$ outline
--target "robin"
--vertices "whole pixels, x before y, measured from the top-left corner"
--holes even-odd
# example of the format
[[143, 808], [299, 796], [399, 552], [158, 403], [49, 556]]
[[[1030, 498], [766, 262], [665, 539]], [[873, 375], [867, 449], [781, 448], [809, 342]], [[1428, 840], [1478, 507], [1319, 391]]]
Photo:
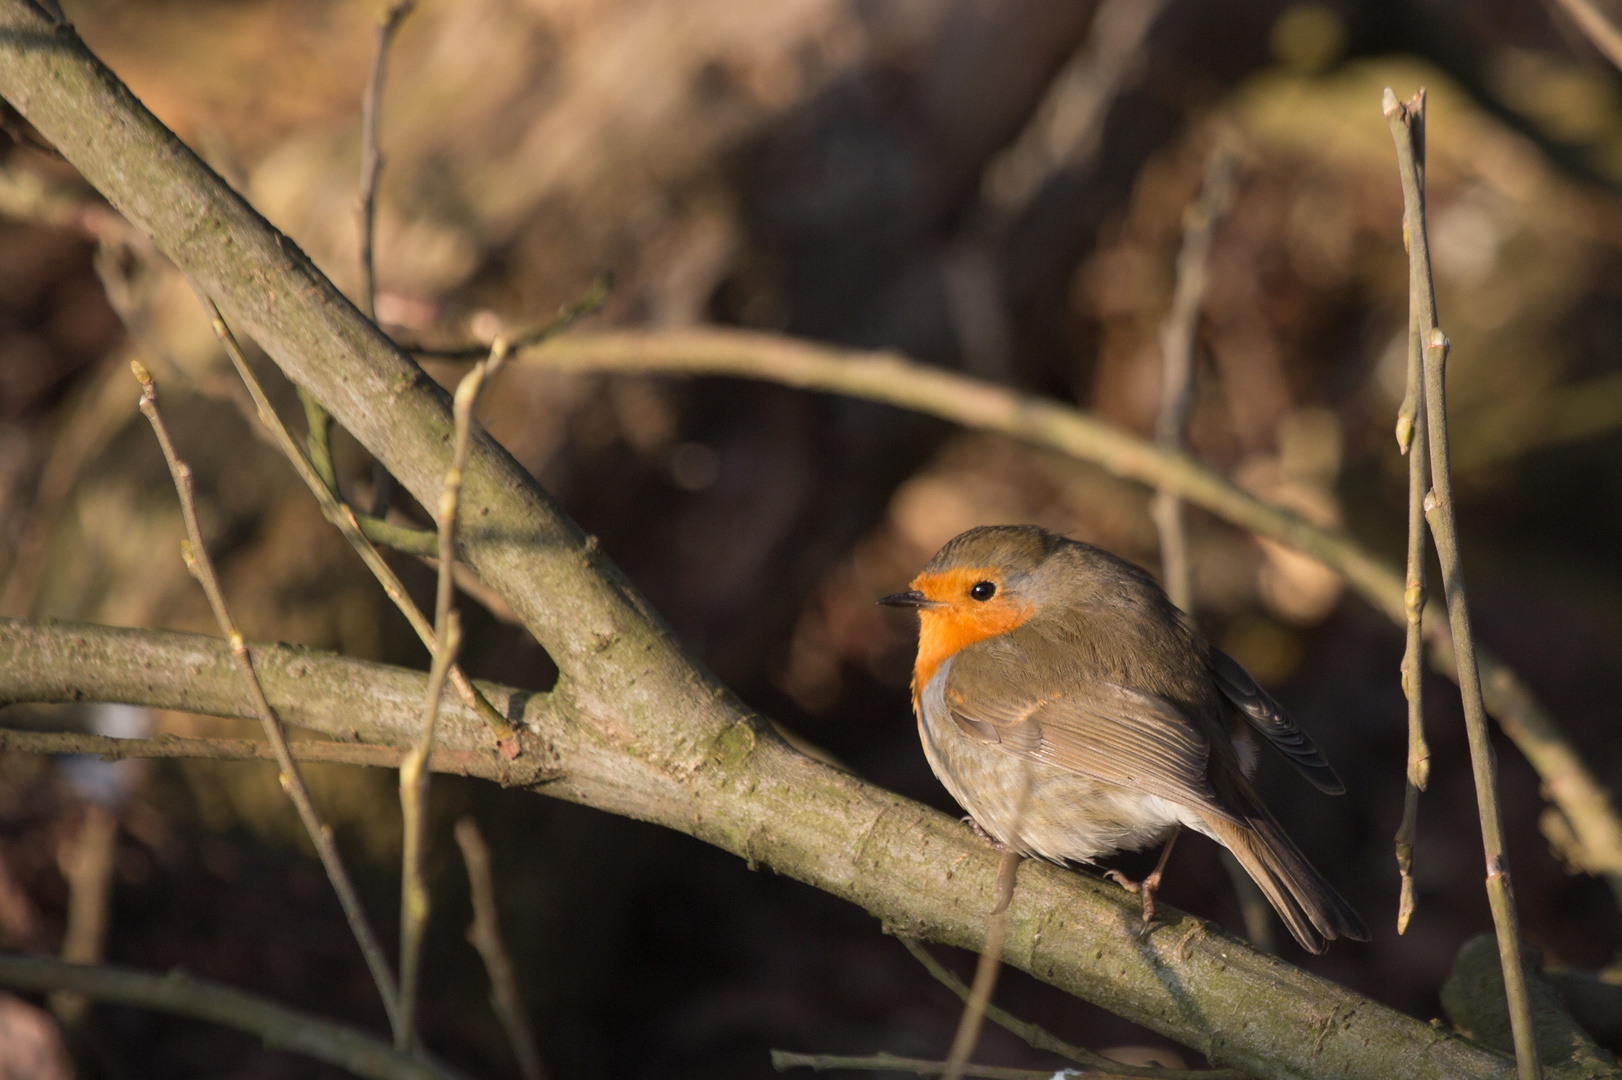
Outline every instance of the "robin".
[[911, 691], [924, 750], [934, 772], [986, 837], [999, 847], [1061, 863], [1081, 863], [1167, 841], [1158, 866], [1141, 884], [1110, 875], [1143, 898], [1145, 926], [1153, 918], [1153, 897], [1177, 833], [1185, 825], [1223, 845], [1239, 860], [1304, 948], [1320, 954], [1334, 937], [1369, 940], [1363, 921], [1308, 862], [1264, 805], [1250, 782], [1259, 757], [1254, 732], [1266, 737], [1317, 789], [1339, 795], [1345, 788], [1316, 745], [1238, 663], [1200, 638], [1150, 575], [1106, 551], [1030, 525], [974, 528], [946, 543], [908, 588], [878, 602], [919, 611], [920, 635]]

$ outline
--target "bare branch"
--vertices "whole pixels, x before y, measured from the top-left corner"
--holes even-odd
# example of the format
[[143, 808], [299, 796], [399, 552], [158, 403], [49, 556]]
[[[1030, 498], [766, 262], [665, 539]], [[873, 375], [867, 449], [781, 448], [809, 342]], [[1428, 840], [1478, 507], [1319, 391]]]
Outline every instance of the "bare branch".
[[152, 426], [169, 467], [179, 497], [188, 537], [182, 552], [188, 569], [204, 588], [235, 665], [248, 688], [257, 714], [280, 767], [282, 787], [293, 803], [326, 870], [368, 966], [393, 1026], [398, 1030], [400, 1022], [398, 991], [386, 960], [337, 851], [330, 828], [322, 820], [310, 800], [300, 772], [289, 751], [280, 720], [266, 698], [244, 639], [233, 623], [208, 553], [197, 517], [191, 470], [178, 456], [157, 407], [155, 382], [139, 361], [131, 361], [131, 370], [142, 386], [140, 409]]
[[1458, 545], [1451, 484], [1444, 374], [1448, 343], [1437, 322], [1426, 231], [1423, 177], [1418, 164], [1422, 159], [1416, 122], [1422, 120], [1422, 97], [1411, 106], [1401, 105], [1388, 87], [1381, 102], [1395, 141], [1404, 198], [1411, 271], [1411, 298], [1423, 347], [1424, 409], [1428, 435], [1432, 489], [1422, 504], [1438, 553], [1455, 649], [1486, 861], [1486, 881], [1503, 967], [1503, 982], [1508, 996], [1520, 1080], [1538, 1080], [1542, 1076], [1503, 834], [1495, 762], [1491, 746]]
[[462, 852], [469, 879], [473, 919], [467, 931], [468, 939], [480, 953], [491, 982], [491, 1004], [511, 1043], [524, 1080], [546, 1080], [546, 1076], [520, 996], [512, 963], [501, 937], [489, 851], [472, 816], [465, 816], [456, 824], [455, 835]]
[[[1401, 666], [1401, 682], [1408, 705], [1408, 751], [1403, 812], [1395, 838], [1395, 854], [1400, 876], [1397, 933], [1404, 934], [1416, 904], [1412, 862], [1417, 836], [1418, 795], [1428, 783], [1430, 755], [1424, 732], [1423, 705], [1423, 620], [1426, 603], [1424, 501], [1429, 488], [1428, 426], [1426, 418], [1418, 275], [1421, 264], [1411, 259], [1408, 369], [1405, 396], [1398, 413], [1396, 435], [1401, 452], [1409, 457], [1408, 543], [1404, 596], [1405, 650]], [[1424, 92], [1419, 93], [1411, 110], [1412, 149], [1415, 169], [1423, 185], [1424, 167]], [[1408, 244], [1408, 222], [1404, 222], [1405, 248]]]
[[214, 1023], [258, 1036], [270, 1048], [299, 1053], [374, 1080], [456, 1080], [455, 1074], [429, 1062], [399, 1054], [382, 1041], [359, 1031], [224, 985], [197, 979], [177, 969], [161, 976], [118, 968], [73, 964], [51, 959], [0, 954], [0, 984], [14, 989], [37, 992], [66, 990], [95, 999], [150, 1009]]
[[[1213, 232], [1231, 197], [1236, 160], [1231, 149], [1221, 144], [1207, 157], [1201, 194], [1184, 212], [1182, 247], [1177, 260], [1175, 289], [1170, 309], [1159, 331], [1163, 365], [1161, 404], [1156, 426], [1156, 444], [1171, 454], [1181, 453], [1187, 413], [1192, 400], [1194, 357], [1200, 317], [1209, 276], [1208, 261]], [[1161, 541], [1163, 574], [1166, 590], [1175, 605], [1187, 613], [1193, 613], [1192, 587], [1181, 503], [1178, 493], [1162, 487], [1157, 492], [1152, 511]]]
[[[1496, 943], [1491, 935], [1478, 934], [1467, 941], [1459, 951], [1453, 967], [1440, 990], [1440, 1000], [1447, 1018], [1459, 1029], [1485, 1045], [1510, 1053], [1515, 1046]], [[1537, 1022], [1537, 1044], [1539, 1059], [1551, 1071], [1570, 1069], [1574, 1075], [1601, 1077], [1619, 1075], [1612, 1054], [1596, 1045], [1594, 1038], [1577, 1023], [1539, 963], [1536, 951], [1526, 947], [1522, 952], [1530, 996]]]
[[[978, 959], [974, 979], [964, 1005], [943, 1074], [946, 1080], [960, 1080], [964, 1075], [979, 1039], [981, 1029], [995, 986], [1002, 961], [1003, 947], [1008, 925], [1008, 912], [1018, 869], [1022, 856], [1011, 846], [1001, 853], [997, 884], [997, 902], [987, 920], [985, 941]], [[1019, 802], [1021, 812], [1026, 800], [1022, 797]], [[1016, 835], [1018, 821], [1022, 814], [1016, 813]], [[1023, 789], [1028, 793], [1028, 782]]]
[[[110, 809], [95, 801], [88, 801], [76, 839], [61, 861], [61, 868], [69, 886], [67, 923], [63, 938], [62, 959], [68, 963], [93, 964], [102, 961], [108, 921], [108, 906], [112, 883], [118, 826], [117, 818]], [[64, 1025], [76, 1025], [82, 1018], [87, 1002], [85, 995], [62, 989], [49, 997], [51, 1009]]]
[[384, 162], [380, 147], [380, 113], [388, 53], [400, 25], [414, 8], [414, 0], [396, 0], [382, 17], [377, 28], [374, 54], [362, 106], [362, 168], [357, 208], [361, 278], [360, 305], [363, 315], [375, 320], [376, 291], [374, 257], [375, 207], [377, 188]]
[[495, 375], [508, 357], [506, 342], [498, 337], [487, 359], [462, 378], [454, 398], [454, 455], [445, 475], [437, 509], [438, 548], [446, 556], [439, 561], [435, 610], [435, 647], [424, 707], [424, 716], [418, 740], [400, 768], [399, 787], [404, 825], [401, 896], [401, 971], [403, 1024], [395, 1036], [398, 1050], [411, 1046], [420, 947], [429, 911], [429, 898], [420, 872], [431, 773], [424, 767], [432, 751], [445, 679], [460, 645], [459, 617], [452, 606], [454, 592], [453, 573], [460, 492], [477, 402], [486, 380]]

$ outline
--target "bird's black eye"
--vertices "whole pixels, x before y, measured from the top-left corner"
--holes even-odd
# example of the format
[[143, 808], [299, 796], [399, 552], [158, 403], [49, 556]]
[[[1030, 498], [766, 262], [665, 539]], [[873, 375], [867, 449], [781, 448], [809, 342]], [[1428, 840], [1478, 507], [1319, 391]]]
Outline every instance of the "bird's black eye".
[[983, 602], [988, 600], [995, 595], [997, 587], [992, 581], [980, 581], [971, 587], [969, 594], [973, 599]]

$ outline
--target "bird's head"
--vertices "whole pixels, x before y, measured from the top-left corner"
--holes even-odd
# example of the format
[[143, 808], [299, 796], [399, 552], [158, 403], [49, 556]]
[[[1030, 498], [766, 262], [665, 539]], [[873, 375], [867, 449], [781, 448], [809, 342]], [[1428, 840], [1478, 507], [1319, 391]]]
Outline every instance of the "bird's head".
[[920, 644], [915, 674], [922, 684], [942, 661], [967, 645], [1012, 630], [1030, 618], [1038, 610], [1046, 582], [1040, 571], [1051, 555], [1064, 543], [1063, 539], [1035, 526], [995, 526], [972, 529], [949, 541], [912, 581], [909, 590], [884, 597], [878, 602], [890, 606], [915, 608], [920, 614]]

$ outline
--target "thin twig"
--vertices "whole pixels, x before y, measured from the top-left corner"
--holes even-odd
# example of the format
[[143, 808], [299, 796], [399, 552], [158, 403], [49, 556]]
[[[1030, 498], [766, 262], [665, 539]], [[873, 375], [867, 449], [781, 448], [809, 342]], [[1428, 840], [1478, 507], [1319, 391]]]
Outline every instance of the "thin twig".
[[[1322, 528], [1290, 511], [1267, 503], [1186, 455], [1174, 455], [1073, 407], [907, 360], [896, 353], [846, 350], [771, 334], [710, 327], [656, 332], [603, 332], [562, 336], [526, 353], [524, 362], [550, 370], [750, 378], [889, 404], [1056, 451], [1154, 489], [1163, 487], [1234, 525], [1290, 546], [1342, 574], [1351, 588], [1398, 625], [1406, 627], [1405, 576], [1343, 534]], [[1476, 654], [1488, 707], [1538, 773], [1547, 795], [1570, 822], [1587, 868], [1602, 875], [1622, 902], [1622, 824], [1611, 798], [1555, 719], [1545, 711], [1515, 672], [1478, 644]], [[1431, 601], [1423, 630], [1433, 669], [1457, 680], [1452, 634], [1439, 603]]]
[[[373, 59], [362, 103], [362, 170], [356, 208], [361, 285], [356, 303], [368, 320], [376, 320], [376, 298], [374, 249], [376, 193], [384, 160], [379, 147], [380, 105], [388, 52], [399, 25], [414, 7], [414, 0], [397, 0], [379, 22]], [[307, 421], [306, 449], [315, 472], [335, 498], [343, 500], [332, 453], [333, 418], [304, 386], [297, 390]], [[374, 518], [382, 518], [387, 512], [389, 476], [380, 463], [373, 461]], [[379, 542], [387, 542], [377, 535], [370, 536]]]
[[340, 490], [331, 449], [331, 440], [334, 423], [332, 418], [314, 397], [301, 386], [298, 390], [306, 421], [306, 449], [311, 465], [323, 485], [338, 498]]
[[[771, 1053], [773, 1067], [779, 1072], [798, 1067], [806, 1067], [818, 1071], [894, 1071], [929, 1077], [946, 1075], [950, 1063], [900, 1057], [884, 1053], [867, 1056], [814, 1055], [773, 1049]], [[961, 1075], [979, 1080], [1059, 1080], [1063, 1077], [1076, 1077], [1082, 1080], [1127, 1080], [1137, 1074], [1115, 1071], [1088, 1071], [1084, 1073], [1077, 1069], [1038, 1070], [976, 1065], [969, 1065], [962, 1070]]]
[[[1192, 402], [1192, 385], [1200, 316], [1209, 279], [1209, 253], [1215, 227], [1231, 201], [1236, 158], [1231, 148], [1220, 143], [1207, 157], [1201, 191], [1184, 211], [1182, 244], [1176, 264], [1176, 281], [1171, 306], [1159, 330], [1163, 364], [1161, 403], [1156, 425], [1156, 445], [1169, 454], [1182, 454], [1187, 414]], [[1172, 601], [1192, 621], [1194, 617], [1193, 585], [1182, 500], [1175, 490], [1160, 485], [1150, 506], [1159, 537], [1164, 588]], [[1237, 894], [1249, 938], [1259, 948], [1272, 952], [1271, 909], [1253, 880], [1226, 851], [1222, 860]]]
[[[1424, 499], [1429, 488], [1429, 461], [1423, 362], [1419, 320], [1419, 263], [1410, 258], [1410, 328], [1406, 394], [1397, 414], [1396, 435], [1400, 451], [1409, 457], [1408, 544], [1404, 599], [1406, 622], [1405, 650], [1401, 666], [1401, 682], [1407, 700], [1409, 738], [1403, 813], [1395, 838], [1395, 853], [1400, 879], [1397, 933], [1404, 934], [1417, 903], [1411, 862], [1417, 838], [1418, 794], [1427, 787], [1430, 759], [1423, 721], [1423, 617], [1426, 600]], [[1422, 90], [1411, 104], [1412, 153], [1422, 193], [1425, 164], [1424, 118], [1425, 98]], [[1408, 246], [1408, 226], [1405, 221], [1405, 246]]]
[[[985, 1009], [985, 1018], [1020, 1038], [1033, 1048], [1058, 1055], [1092, 1070], [1113, 1070], [1143, 1080], [1246, 1080], [1246, 1074], [1231, 1069], [1187, 1070], [1127, 1065], [1066, 1042], [1039, 1025], [1018, 1018], [995, 1005], [988, 1004]], [[970, 987], [940, 963], [924, 946], [921, 940], [900, 936], [900, 941], [933, 977], [963, 1001], [967, 1002], [971, 993]]]
[[1404, 198], [1411, 266], [1412, 300], [1418, 309], [1417, 323], [1423, 345], [1424, 391], [1432, 489], [1423, 506], [1439, 558], [1456, 655], [1486, 861], [1486, 885], [1493, 913], [1509, 1006], [1520, 1080], [1538, 1080], [1542, 1075], [1503, 836], [1496, 771], [1483, 699], [1458, 544], [1450, 472], [1445, 394], [1445, 367], [1449, 342], [1438, 326], [1428, 250], [1424, 197], [1413, 121], [1421, 115], [1418, 99], [1405, 108], [1388, 87], [1381, 103], [1394, 137]]
[[176, 485], [188, 536], [182, 552], [186, 565], [205, 591], [221, 631], [229, 643], [231, 657], [247, 685], [266, 736], [275, 753], [283, 788], [291, 799], [328, 874], [376, 984], [392, 1026], [399, 1031], [400, 1004], [394, 979], [337, 851], [330, 828], [321, 819], [309, 797], [296, 763], [291, 754], [279, 719], [266, 698], [244, 640], [232, 620], [207, 551], [197, 516], [190, 467], [179, 459], [157, 407], [155, 382], [140, 361], [131, 361], [131, 369], [142, 386], [140, 408], [154, 430]]
[[[150, 738], [120, 738], [75, 732], [33, 731], [0, 728], [0, 751], [49, 755], [94, 754], [105, 760], [142, 759], [197, 759], [231, 761], [276, 761], [275, 750], [268, 742], [252, 739], [163, 735]], [[289, 749], [295, 761], [397, 769], [410, 750], [386, 745], [303, 739], [289, 741]], [[482, 775], [485, 759], [475, 753], [436, 746], [428, 767], [433, 771], [461, 775]]]
[[[1171, 307], [1159, 331], [1163, 365], [1161, 404], [1156, 427], [1156, 444], [1171, 454], [1181, 453], [1187, 413], [1192, 400], [1194, 357], [1200, 316], [1209, 277], [1208, 259], [1213, 233], [1231, 198], [1236, 157], [1226, 145], [1219, 145], [1207, 158], [1200, 196], [1184, 210], [1182, 247], [1176, 263], [1176, 283]], [[1192, 586], [1181, 500], [1176, 492], [1162, 486], [1157, 490], [1152, 513], [1160, 536], [1164, 585], [1172, 601], [1186, 613], [1193, 613]]]
[[112, 967], [79, 965], [46, 958], [0, 954], [0, 985], [31, 992], [67, 990], [92, 998], [202, 1020], [258, 1036], [268, 1048], [299, 1053], [374, 1080], [454, 1080], [456, 1075], [433, 1063], [399, 1054], [386, 1043], [362, 1031], [220, 984], [197, 979], [177, 969], [161, 976]]
[[[414, 0], [398, 0], [388, 10], [378, 25], [372, 66], [362, 103], [362, 168], [357, 206], [359, 259], [361, 272], [360, 307], [367, 318], [376, 321], [376, 285], [374, 252], [376, 196], [384, 161], [380, 146], [381, 106], [387, 57], [399, 26], [414, 7]], [[378, 519], [386, 516], [391, 497], [392, 479], [382, 462], [374, 458], [372, 464], [373, 498], [371, 516]], [[306, 394], [306, 408], [312, 399]]]
[[[68, 915], [61, 953], [62, 961], [78, 964], [96, 964], [102, 960], [105, 945], [118, 825], [117, 816], [107, 807], [93, 800], [86, 803], [84, 816], [78, 835], [59, 861], [69, 887]], [[82, 994], [67, 989], [50, 994], [49, 1005], [62, 1024], [73, 1025], [82, 1019], [88, 999]]]
[[[988, 919], [984, 943], [978, 959], [975, 974], [948, 1057], [944, 1077], [948, 1080], [961, 1080], [976, 1046], [1001, 965], [1002, 953], [1009, 915], [1008, 897], [999, 897], [997, 906]], [[1022, 857], [1014, 848], [1010, 847], [1002, 853], [997, 882], [1008, 881], [1011, 890], [1013, 876]]]
[[[325, 517], [346, 537], [431, 653], [436, 651], [437, 637], [431, 624], [410, 598], [401, 582], [368, 538], [361, 532], [352, 509], [340, 502], [319, 476], [280, 420], [217, 306], [205, 294], [197, 293], [207, 312], [215, 333], [252, 396], [262, 422], [274, 434], [282, 450], [316, 498]], [[485, 720], [505, 756], [516, 756], [518, 745], [511, 723], [479, 693], [459, 666], [453, 665], [449, 676], [460, 697]]]
[[421, 943], [429, 911], [429, 899], [420, 867], [424, 837], [429, 773], [425, 766], [432, 742], [447, 670], [460, 643], [459, 619], [453, 609], [440, 624], [438, 636], [439, 648], [434, 655], [426, 696], [425, 714], [419, 739], [402, 761], [399, 771], [399, 790], [404, 822], [402, 856], [401, 911], [401, 1023], [395, 1032], [395, 1047], [403, 1051], [411, 1047]]
[[519, 992], [513, 966], [501, 936], [489, 851], [473, 818], [465, 815], [456, 825], [455, 836], [463, 855], [469, 880], [473, 919], [467, 931], [467, 938], [480, 954], [490, 979], [492, 1008], [506, 1031], [524, 1080], [546, 1080], [546, 1075]]
[[447, 556], [440, 560], [435, 604], [435, 635], [438, 645], [434, 652], [419, 738], [400, 768], [399, 786], [404, 825], [401, 896], [401, 956], [402, 1024], [396, 1032], [396, 1047], [405, 1050], [411, 1042], [420, 947], [430, 904], [421, 873], [421, 860], [426, 824], [426, 811], [431, 775], [425, 766], [433, 747], [445, 677], [455, 657], [460, 638], [459, 618], [452, 604], [454, 594], [453, 565], [461, 486], [474, 424], [474, 412], [482, 387], [504, 364], [508, 354], [506, 342], [498, 336], [486, 361], [479, 364], [460, 381], [454, 397], [454, 444], [451, 464], [446, 471], [437, 510], [439, 549]]
[[[612, 277], [606, 274], [596, 278], [581, 298], [560, 308], [558, 315], [537, 329], [509, 337], [509, 350], [514, 353], [543, 343], [561, 334], [582, 319], [600, 310], [607, 298], [612, 286]], [[489, 347], [482, 345], [438, 348], [402, 343], [401, 347], [421, 358], [447, 360], [478, 360], [488, 355]]]
[[1600, 9], [1589, 0], [1556, 0], [1600, 52], [1616, 66], [1622, 70], [1622, 33]]
[[368, 319], [376, 319], [375, 301], [376, 297], [374, 254], [375, 210], [376, 194], [384, 160], [380, 147], [380, 109], [388, 54], [398, 28], [414, 6], [414, 0], [398, 0], [387, 11], [377, 26], [374, 54], [362, 106], [362, 164], [357, 211], [361, 278], [360, 307]]

